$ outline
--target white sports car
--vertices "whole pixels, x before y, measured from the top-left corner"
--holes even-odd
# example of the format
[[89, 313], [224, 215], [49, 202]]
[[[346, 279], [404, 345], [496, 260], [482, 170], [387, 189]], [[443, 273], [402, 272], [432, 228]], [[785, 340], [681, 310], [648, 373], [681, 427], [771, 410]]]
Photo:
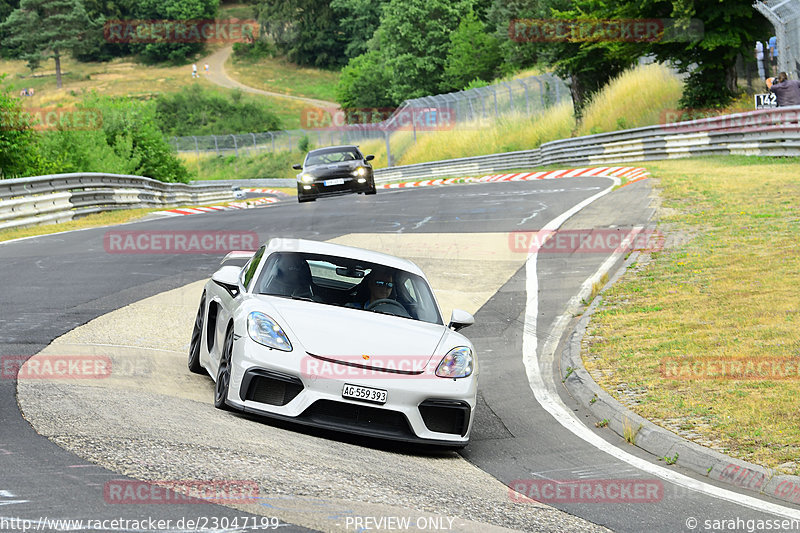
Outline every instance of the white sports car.
[[255, 252], [233, 252], [223, 259], [250, 258], [245, 266], [223, 265], [205, 285], [191, 339], [188, 366], [192, 372], [209, 374], [215, 381], [215, 407], [236, 410], [357, 434], [459, 448], [468, 444], [477, 394], [478, 366], [473, 345], [458, 330], [475, 322], [472, 314], [454, 309], [449, 324], [444, 325], [436, 299], [422, 271], [411, 261], [368, 250], [327, 243], [293, 239], [273, 239]]

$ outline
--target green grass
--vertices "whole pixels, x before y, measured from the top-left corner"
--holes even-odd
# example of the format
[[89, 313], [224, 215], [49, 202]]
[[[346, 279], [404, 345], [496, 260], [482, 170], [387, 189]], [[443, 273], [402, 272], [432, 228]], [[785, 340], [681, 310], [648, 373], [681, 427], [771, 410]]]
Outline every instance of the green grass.
[[264, 90], [295, 96], [307, 97], [334, 102], [336, 86], [339, 78], [339, 72], [298, 66], [279, 58], [265, 58], [255, 61], [231, 57], [225, 67], [229, 76], [248, 86]]
[[[690, 429], [736, 457], [774, 468], [800, 457], [799, 380], [679, 380], [662, 377], [660, 364], [667, 359], [729, 362], [741, 359], [757, 362], [786, 357], [800, 361], [800, 315], [797, 292], [800, 281], [800, 255], [795, 252], [800, 235], [800, 164], [793, 158], [778, 159], [733, 156], [647, 163], [646, 167], [656, 179], [663, 199], [659, 229], [677, 243], [651, 255], [651, 260], [628, 269], [621, 281], [605, 293], [604, 301], [591, 322], [583, 359], [595, 379], [611, 394], [619, 397], [618, 387], [644, 388], [635, 412], [668, 428]], [[796, 466], [787, 471], [800, 474]]]
[[292, 164], [302, 162], [302, 156], [297, 150], [291, 153], [281, 152], [274, 154], [267, 152], [261, 152], [253, 154], [244, 154], [239, 157], [232, 155], [217, 156], [209, 153], [204, 154], [198, 159], [195, 154], [185, 153], [179, 155], [186, 166], [202, 180], [231, 179], [273, 179], [277, 178], [292, 179], [296, 177], [297, 172], [291, 168]]

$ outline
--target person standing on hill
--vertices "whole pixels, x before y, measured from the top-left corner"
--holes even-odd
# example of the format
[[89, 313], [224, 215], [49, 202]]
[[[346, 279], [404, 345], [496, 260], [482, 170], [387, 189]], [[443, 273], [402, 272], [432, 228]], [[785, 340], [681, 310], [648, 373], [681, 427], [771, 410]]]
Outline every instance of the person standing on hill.
[[197, 78], [198, 76], [197, 70], [197, 66], [198, 65], [194, 64], [192, 66], [192, 78]]
[[761, 80], [765, 79], [764, 61], [764, 44], [760, 41], [756, 41], [754, 53], [757, 63], [759, 79]]
[[768, 45], [770, 68], [770, 74], [774, 76], [778, 74], [778, 56], [777, 41], [776, 36], [769, 37]]
[[777, 78], [768, 78], [766, 81], [768, 90], [776, 95], [776, 98], [778, 107], [782, 107], [800, 105], [800, 81], [794, 80], [789, 80], [785, 72], [781, 72]]

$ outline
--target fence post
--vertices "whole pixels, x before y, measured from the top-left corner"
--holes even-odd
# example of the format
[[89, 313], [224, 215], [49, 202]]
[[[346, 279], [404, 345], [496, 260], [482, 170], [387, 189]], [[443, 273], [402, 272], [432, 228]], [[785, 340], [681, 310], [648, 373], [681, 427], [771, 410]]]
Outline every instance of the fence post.
[[509, 83], [507, 82], [502, 82], [502, 84], [506, 86], [508, 88], [509, 94], [509, 108], [512, 112], [514, 109], [513, 96], [512, 89]]
[[530, 108], [529, 97], [528, 88], [524, 81], [520, 79], [519, 82], [523, 87], [525, 96], [526, 106], [526, 114], [530, 115]]
[[219, 158], [220, 153], [219, 152], [218, 141], [216, 135], [212, 135], [212, 136], [214, 140], [216, 154]]
[[251, 132], [251, 135], [253, 139], [253, 147], [254, 153], [257, 149], [256, 140], [255, 134]]
[[271, 138], [272, 152], [274, 155], [275, 151], [275, 145], [274, 136], [272, 132], [268, 132]]
[[233, 138], [235, 153], [235, 155], [238, 159], [239, 155], [238, 152], [238, 148], [236, 139], [235, 135], [231, 134], [230, 136]]

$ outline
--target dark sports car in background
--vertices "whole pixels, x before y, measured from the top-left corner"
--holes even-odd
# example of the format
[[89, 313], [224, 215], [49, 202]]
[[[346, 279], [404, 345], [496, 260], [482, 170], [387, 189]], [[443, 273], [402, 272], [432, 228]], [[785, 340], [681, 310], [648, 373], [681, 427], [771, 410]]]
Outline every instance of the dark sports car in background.
[[348, 145], [344, 146], [328, 147], [310, 151], [306, 156], [304, 163], [292, 165], [294, 169], [303, 171], [297, 176], [297, 194], [299, 202], [313, 201], [318, 197], [354, 193], [375, 194], [376, 190], [374, 180], [373, 169], [369, 162], [374, 159], [373, 155], [364, 156], [356, 146]]

